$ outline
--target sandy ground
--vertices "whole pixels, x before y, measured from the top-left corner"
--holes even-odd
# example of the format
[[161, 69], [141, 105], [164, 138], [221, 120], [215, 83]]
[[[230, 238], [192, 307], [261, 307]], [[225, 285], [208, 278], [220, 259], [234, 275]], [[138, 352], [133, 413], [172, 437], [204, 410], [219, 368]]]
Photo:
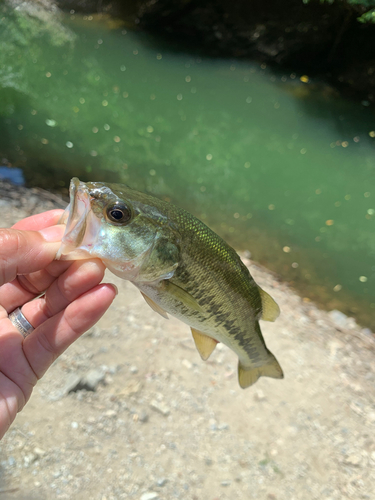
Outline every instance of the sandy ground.
[[[292, 500], [375, 499], [375, 344], [372, 335], [366, 334], [351, 320], [319, 310], [313, 304], [305, 302], [269, 272], [244, 259], [256, 281], [276, 299], [283, 313], [275, 323], [261, 323], [268, 347], [277, 357], [285, 372], [284, 381], [262, 378], [251, 388], [242, 391], [237, 384], [236, 355], [220, 344], [207, 363], [203, 362], [196, 351], [188, 327], [174, 319], [165, 320], [149, 308], [138, 291], [129, 283], [107, 275], [119, 288], [119, 294], [111, 308], [98, 324], [58, 359], [37, 387], [30, 401], [0, 444], [0, 500], [80, 499], [111, 500], [120, 499], [153, 500], [232, 500], [237, 499]], [[58, 199], [38, 191], [16, 190], [0, 183], [1, 226], [8, 226], [24, 216], [63, 204]]]

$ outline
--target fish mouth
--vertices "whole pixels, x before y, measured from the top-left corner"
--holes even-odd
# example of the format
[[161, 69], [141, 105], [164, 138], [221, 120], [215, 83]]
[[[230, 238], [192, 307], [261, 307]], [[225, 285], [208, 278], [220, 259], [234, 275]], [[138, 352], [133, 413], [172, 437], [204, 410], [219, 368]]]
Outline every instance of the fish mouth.
[[66, 224], [66, 228], [63, 236], [61, 245], [56, 256], [56, 260], [77, 260], [91, 258], [88, 250], [83, 247], [79, 248], [85, 237], [88, 218], [91, 208], [89, 191], [86, 184], [75, 177], [71, 179], [69, 191], [70, 197], [70, 202], [59, 221], [60, 224]]

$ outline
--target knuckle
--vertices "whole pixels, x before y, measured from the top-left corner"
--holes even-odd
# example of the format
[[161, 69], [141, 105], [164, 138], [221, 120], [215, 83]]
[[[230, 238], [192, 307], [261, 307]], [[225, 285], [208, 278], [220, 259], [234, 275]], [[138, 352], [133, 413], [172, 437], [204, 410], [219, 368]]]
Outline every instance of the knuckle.
[[45, 353], [48, 358], [48, 366], [49, 366], [57, 359], [58, 355], [56, 351], [56, 346], [50, 341], [50, 337], [49, 335], [42, 332], [39, 332], [38, 341], [41, 347]]
[[15, 230], [7, 229], [0, 229], [0, 276], [1, 284], [7, 282], [15, 277], [11, 275], [15, 272], [11, 265], [14, 258], [19, 252], [19, 250], [22, 244], [22, 237], [20, 232]]
[[6, 252], [8, 252], [11, 250], [18, 251], [20, 244], [20, 232], [16, 230], [12, 229], [0, 229], [0, 255], [2, 255]]

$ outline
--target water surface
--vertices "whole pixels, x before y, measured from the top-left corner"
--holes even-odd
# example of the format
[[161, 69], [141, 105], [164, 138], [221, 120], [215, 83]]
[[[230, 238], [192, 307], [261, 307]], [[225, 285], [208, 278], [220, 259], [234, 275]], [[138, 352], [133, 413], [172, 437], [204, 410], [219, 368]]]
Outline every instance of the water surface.
[[[375, 199], [374, 168], [375, 123], [373, 111], [364, 104], [345, 102], [328, 87], [299, 75], [278, 73], [258, 64], [228, 60], [215, 60], [180, 51], [141, 33], [130, 32], [123, 28], [110, 29], [105, 23], [77, 16], [64, 19], [65, 30], [58, 38], [51, 32], [30, 34], [17, 20], [15, 13], [7, 12], [0, 25], [2, 50], [0, 57], [0, 153], [23, 170], [28, 183], [48, 188], [66, 189], [71, 176], [76, 175], [85, 180], [106, 180], [124, 182], [136, 188], [149, 191], [185, 207], [208, 223], [238, 249], [248, 249], [255, 259], [293, 283], [304, 296], [357, 317], [360, 322], [375, 328]], [[20, 32], [28, 43], [20, 43]]]

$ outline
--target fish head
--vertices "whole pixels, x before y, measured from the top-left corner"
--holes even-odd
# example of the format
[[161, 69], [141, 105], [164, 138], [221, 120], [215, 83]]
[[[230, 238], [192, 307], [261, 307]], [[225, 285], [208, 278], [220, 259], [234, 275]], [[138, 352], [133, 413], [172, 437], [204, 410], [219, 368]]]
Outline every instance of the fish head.
[[134, 282], [152, 282], [170, 278], [178, 266], [180, 253], [178, 232], [171, 224], [161, 207], [166, 203], [122, 185], [97, 182], [82, 182], [77, 178], [72, 178], [70, 185], [70, 202], [62, 217], [60, 222], [66, 224], [66, 229], [56, 258], [62, 260], [77, 260], [99, 258], [116, 275]]

